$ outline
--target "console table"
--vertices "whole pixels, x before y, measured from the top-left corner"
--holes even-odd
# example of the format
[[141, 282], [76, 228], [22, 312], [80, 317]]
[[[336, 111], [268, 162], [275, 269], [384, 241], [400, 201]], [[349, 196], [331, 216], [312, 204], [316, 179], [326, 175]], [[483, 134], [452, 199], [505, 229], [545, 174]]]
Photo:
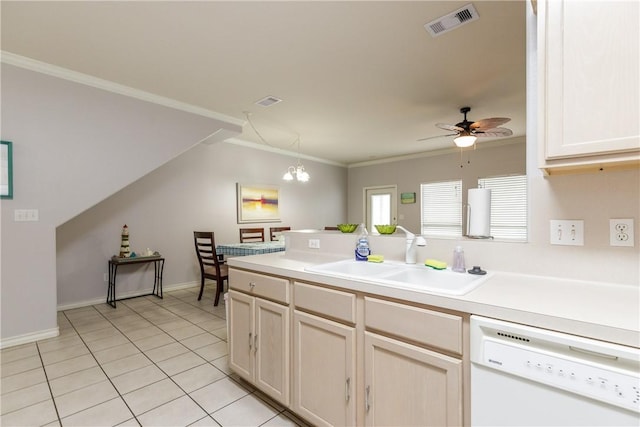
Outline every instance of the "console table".
[[[162, 278], [165, 258], [159, 256], [151, 256], [147, 257], [124, 258], [112, 257], [108, 262], [109, 274], [107, 300], [107, 303], [116, 309], [116, 301], [143, 296], [154, 295], [162, 299], [163, 298], [162, 289]], [[116, 278], [118, 267], [124, 265], [140, 264], [143, 263], [154, 263], [154, 284], [152, 293], [142, 295], [138, 295], [131, 297], [116, 299]]]

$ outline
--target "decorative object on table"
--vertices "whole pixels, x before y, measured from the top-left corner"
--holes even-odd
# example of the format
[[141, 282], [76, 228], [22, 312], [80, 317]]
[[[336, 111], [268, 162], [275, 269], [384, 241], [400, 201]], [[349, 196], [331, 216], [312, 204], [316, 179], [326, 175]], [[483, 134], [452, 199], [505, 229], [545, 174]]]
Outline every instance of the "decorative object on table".
[[237, 207], [238, 223], [265, 222], [276, 222], [280, 221], [279, 208], [279, 187], [268, 185], [249, 185], [237, 183]]
[[127, 225], [125, 224], [122, 229], [121, 234], [121, 244], [120, 248], [119, 257], [123, 258], [127, 258], [131, 255], [130, 251], [129, 240], [129, 230]]
[[352, 233], [355, 231], [359, 224], [337, 224], [337, 229], [341, 231], [343, 233]]
[[13, 187], [12, 164], [12, 142], [6, 141], [0, 141], [0, 199], [13, 199]]
[[377, 230], [380, 234], [392, 234], [396, 231], [396, 227], [395, 223], [390, 225], [374, 225]]
[[416, 193], [414, 192], [403, 192], [405, 193], [401, 193], [401, 204], [411, 204], [416, 203]]

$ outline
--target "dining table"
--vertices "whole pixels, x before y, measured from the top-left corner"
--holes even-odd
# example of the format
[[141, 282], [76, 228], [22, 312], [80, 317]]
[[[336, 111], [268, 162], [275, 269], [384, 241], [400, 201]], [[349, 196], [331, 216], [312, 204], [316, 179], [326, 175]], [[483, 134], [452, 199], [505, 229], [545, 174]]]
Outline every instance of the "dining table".
[[256, 242], [234, 243], [216, 245], [216, 251], [218, 255], [233, 256], [242, 256], [263, 254], [284, 251], [285, 249], [285, 241], [268, 241], [266, 242]]

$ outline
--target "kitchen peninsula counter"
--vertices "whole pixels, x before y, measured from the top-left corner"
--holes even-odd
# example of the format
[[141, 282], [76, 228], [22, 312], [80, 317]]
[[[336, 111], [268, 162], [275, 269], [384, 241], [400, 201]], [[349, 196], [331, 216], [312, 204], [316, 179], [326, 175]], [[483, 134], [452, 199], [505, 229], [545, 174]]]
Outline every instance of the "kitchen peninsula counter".
[[356, 280], [326, 276], [306, 271], [305, 267], [346, 258], [327, 255], [313, 256], [305, 253], [297, 254], [282, 252], [269, 254], [230, 258], [229, 266], [353, 291], [485, 316], [634, 347], [640, 347], [640, 289], [632, 286], [502, 272], [495, 272], [475, 290], [460, 296], [446, 295], [414, 290], [396, 288], [362, 280]]

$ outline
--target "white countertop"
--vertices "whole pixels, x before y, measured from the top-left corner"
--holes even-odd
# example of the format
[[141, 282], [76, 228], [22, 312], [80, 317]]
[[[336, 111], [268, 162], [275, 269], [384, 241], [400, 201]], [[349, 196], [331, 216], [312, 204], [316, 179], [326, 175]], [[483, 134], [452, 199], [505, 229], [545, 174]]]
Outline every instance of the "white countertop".
[[453, 296], [406, 289], [398, 289], [369, 282], [330, 277], [306, 271], [305, 267], [337, 260], [329, 257], [312, 257], [281, 252], [260, 255], [230, 258], [228, 262], [230, 266], [312, 282], [329, 285], [338, 288], [426, 304], [438, 307], [510, 321], [640, 348], [640, 288], [613, 284], [496, 272], [476, 289], [462, 296]]

